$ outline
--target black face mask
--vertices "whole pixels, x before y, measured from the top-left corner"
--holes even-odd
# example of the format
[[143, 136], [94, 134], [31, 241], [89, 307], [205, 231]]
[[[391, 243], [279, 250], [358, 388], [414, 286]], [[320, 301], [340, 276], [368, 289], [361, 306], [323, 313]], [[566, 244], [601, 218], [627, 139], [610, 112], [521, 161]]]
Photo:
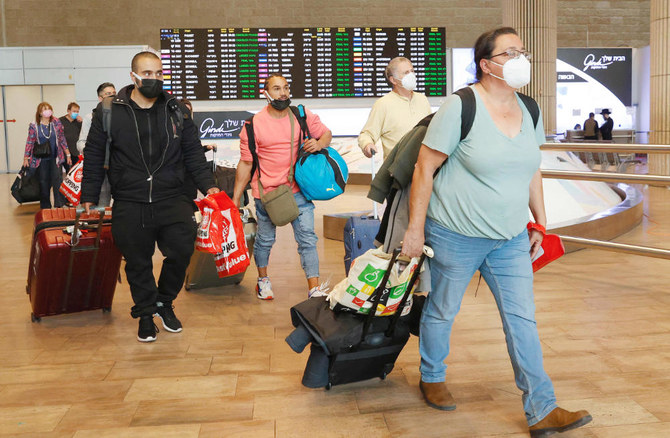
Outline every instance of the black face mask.
[[141, 86], [137, 87], [140, 93], [148, 99], [152, 99], [158, 97], [162, 93], [163, 89], [163, 81], [155, 79], [148, 79], [146, 78], [141, 80]]
[[289, 99], [283, 100], [272, 100], [270, 101], [270, 105], [275, 109], [279, 111], [283, 111], [284, 110], [290, 106], [291, 102], [290, 97]]

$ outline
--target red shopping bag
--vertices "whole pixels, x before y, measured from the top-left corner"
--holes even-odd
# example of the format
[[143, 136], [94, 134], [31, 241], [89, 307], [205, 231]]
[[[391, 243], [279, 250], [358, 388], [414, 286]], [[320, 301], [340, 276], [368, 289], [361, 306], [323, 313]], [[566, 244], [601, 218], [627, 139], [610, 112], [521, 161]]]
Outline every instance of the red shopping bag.
[[61, 184], [59, 190], [74, 207], [80, 204], [81, 186], [83, 172], [83, 156], [80, 155], [77, 163], [69, 171]]
[[565, 254], [565, 248], [559, 236], [554, 234], [546, 234], [541, 245], [543, 253], [532, 262], [533, 272], [537, 271], [551, 262], [559, 258]]
[[223, 242], [223, 220], [217, 204], [209, 196], [205, 198], [194, 200], [202, 215], [202, 219], [198, 227], [196, 241], [196, 249], [200, 251], [215, 254], [219, 253]]
[[250, 264], [250, 259], [243, 228], [243, 224], [237, 207], [223, 191], [195, 201], [204, 216], [198, 230], [198, 236], [196, 242], [196, 248], [202, 251], [213, 253], [219, 277], [222, 278], [244, 272]]
[[541, 247], [532, 260], [533, 273], [537, 271], [551, 262], [559, 258], [565, 254], [565, 248], [559, 236], [554, 234], [547, 234], [543, 227], [535, 225], [530, 221], [527, 226], [528, 231], [535, 229], [543, 233], [543, 240], [541, 244]]

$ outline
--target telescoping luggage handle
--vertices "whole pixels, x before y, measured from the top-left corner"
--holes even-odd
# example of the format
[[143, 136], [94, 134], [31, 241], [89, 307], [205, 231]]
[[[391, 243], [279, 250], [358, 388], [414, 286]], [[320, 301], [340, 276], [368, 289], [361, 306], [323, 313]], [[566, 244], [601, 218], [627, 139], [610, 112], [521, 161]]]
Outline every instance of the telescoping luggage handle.
[[75, 211], [75, 221], [70, 244], [71, 247], [69, 257], [65, 289], [62, 298], [61, 306], [64, 313], [67, 309], [68, 301], [72, 277], [74, 253], [84, 251], [92, 251], [93, 253], [85, 297], [84, 307], [89, 308], [91, 291], [94, 278], [97, 259], [99, 251], [100, 242], [105, 214], [105, 207], [94, 207], [94, 210], [98, 211], [99, 215], [99, 220], [97, 226], [88, 228], [93, 228], [97, 229], [95, 241], [93, 246], [84, 248], [78, 247], [79, 239], [79, 232], [81, 228], [81, 216], [85, 210], [83, 206], [78, 206]]
[[[371, 149], [371, 184], [373, 180], [374, 181], [376, 171], [375, 166], [375, 161], [374, 159], [376, 152], [374, 149]], [[377, 202], [373, 201], [373, 217], [376, 221], [377, 220], [379, 219]]]
[[[421, 268], [426, 257], [433, 257], [433, 250], [429, 247], [424, 245], [424, 247], [418, 263], [408, 283], [403, 296], [395, 312], [391, 317], [391, 322], [385, 333], [385, 337], [392, 337], [399, 318], [410, 295], [410, 293], [420, 274]], [[369, 312], [366, 317], [362, 333], [360, 342], [364, 341], [368, 333], [371, 323], [374, 318], [383, 293], [391, 273], [392, 268], [401, 252], [401, 248], [397, 247], [393, 252], [387, 269], [381, 282], [375, 290], [375, 299]]]

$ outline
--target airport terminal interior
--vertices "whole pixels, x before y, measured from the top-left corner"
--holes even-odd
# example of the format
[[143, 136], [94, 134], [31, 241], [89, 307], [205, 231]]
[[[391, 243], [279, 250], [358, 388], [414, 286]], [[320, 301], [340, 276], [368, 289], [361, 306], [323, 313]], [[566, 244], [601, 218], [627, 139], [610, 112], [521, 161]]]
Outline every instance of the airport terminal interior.
[[[2, 45], [0, 49], [0, 206], [0, 437], [80, 438], [133, 437], [207, 438], [222, 437], [412, 437], [513, 438], [530, 436], [496, 303], [485, 281], [476, 274], [469, 284], [452, 331], [446, 383], [458, 406], [451, 412], [428, 407], [419, 388], [419, 338], [412, 334], [388, 376], [325, 388], [308, 388], [300, 384], [310, 351], [295, 353], [284, 340], [294, 329], [289, 309], [306, 299], [308, 290], [291, 226], [279, 227], [267, 270], [273, 284], [274, 300], [258, 300], [254, 259], [239, 284], [182, 291], [173, 306], [184, 327], [180, 334], [160, 329], [155, 342], [137, 342], [137, 321], [129, 315], [133, 304], [123, 262], [110, 311], [95, 310], [31, 318], [32, 307], [26, 287], [38, 202], [18, 203], [10, 192], [22, 160], [28, 124], [41, 100], [51, 101], [56, 116], [63, 115], [68, 101], [80, 102], [82, 115], [97, 105], [95, 86], [110, 79], [120, 88], [130, 83], [131, 55], [151, 48], [164, 60], [178, 59], [162, 39], [209, 28], [245, 33], [251, 29], [320, 31], [329, 25], [353, 34], [370, 26], [380, 32], [418, 25], [440, 34], [444, 76], [429, 103], [435, 111], [469, 71], [470, 48], [480, 33], [503, 25], [523, 23], [539, 46], [535, 18], [553, 23], [557, 61], [556, 93], [536, 94], [549, 128], [541, 157], [549, 233], [563, 235], [567, 253], [534, 274], [534, 294], [537, 324], [546, 370], [554, 383], [558, 406], [572, 411], [587, 409], [593, 418], [589, 424], [558, 436], [599, 438], [670, 437], [670, 251], [670, 164], [643, 150], [647, 144], [669, 145], [670, 131], [661, 106], [670, 107], [670, 89], [649, 88], [649, 73], [668, 82], [669, 1], [481, 0], [464, 3], [452, 0], [382, 1], [239, 0], [141, 3], [132, 1], [71, 3], [5, 0], [0, 3]], [[355, 141], [377, 96], [310, 97], [304, 87], [295, 101], [313, 109], [334, 132], [333, 147], [341, 153], [351, 170], [345, 192], [332, 200], [315, 202], [314, 220], [321, 277], [333, 286], [345, 278], [342, 218], [370, 214], [370, 165]], [[209, 99], [196, 90], [192, 96], [196, 122], [221, 116], [230, 122], [262, 109], [266, 99], [230, 99], [224, 93]], [[589, 151], [580, 125], [592, 110], [598, 113], [611, 107], [616, 123], [613, 142], [596, 143], [604, 149]], [[628, 63], [608, 79], [575, 66], [571, 59], [583, 60], [588, 51]], [[202, 131], [202, 142], [218, 145], [218, 155], [207, 154], [223, 166], [239, 161], [239, 139]], [[580, 243], [573, 238], [619, 243], [616, 248]], [[587, 83], [602, 101], [583, 104]], [[599, 178], [560, 176], [555, 171], [599, 174]], [[157, 248], [152, 260], [157, 277], [164, 257]], [[660, 41], [665, 71], [653, 62]], [[533, 68], [548, 58], [534, 56]], [[660, 176], [650, 182], [639, 175]], [[176, 74], [171, 85], [179, 90]]]

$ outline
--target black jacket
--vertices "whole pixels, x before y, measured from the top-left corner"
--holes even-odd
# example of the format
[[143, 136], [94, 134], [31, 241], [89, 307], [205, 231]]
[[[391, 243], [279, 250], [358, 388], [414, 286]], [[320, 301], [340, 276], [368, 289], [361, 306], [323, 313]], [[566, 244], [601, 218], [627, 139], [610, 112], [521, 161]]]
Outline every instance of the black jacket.
[[[130, 96], [134, 86], [130, 85], [121, 89], [112, 102], [110, 161], [108, 173], [113, 199], [118, 200], [147, 203], [183, 196], [185, 173], [189, 172], [193, 177], [197, 186], [203, 193], [215, 186], [212, 172], [205, 159], [195, 126], [186, 108], [179, 103], [183, 120], [179, 123], [179, 112], [173, 111], [170, 107], [175, 97], [165, 92], [159, 97], [150, 110], [143, 110], [147, 115], [138, 117], [130, 102]], [[107, 136], [102, 123], [103, 111], [100, 103], [95, 111], [86, 143], [81, 200], [97, 204], [101, 186], [105, 176], [104, 161]], [[158, 133], [152, 131], [151, 126], [159, 127]]]
[[612, 118], [610, 117], [601, 125], [600, 130], [602, 137], [603, 140], [612, 140], [612, 132], [614, 123], [613, 122]]

